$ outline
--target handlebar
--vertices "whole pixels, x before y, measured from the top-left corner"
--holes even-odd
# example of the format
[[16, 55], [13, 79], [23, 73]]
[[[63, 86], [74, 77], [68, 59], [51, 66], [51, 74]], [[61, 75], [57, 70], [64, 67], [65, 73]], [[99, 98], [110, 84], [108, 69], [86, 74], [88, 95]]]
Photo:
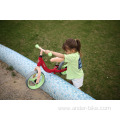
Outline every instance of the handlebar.
[[[35, 46], [37, 49], [43, 50], [44, 53], [45, 51], [45, 50], [41, 48], [37, 43]], [[52, 54], [51, 51], [50, 53], [49, 51], [48, 56], [50, 56], [51, 58]]]

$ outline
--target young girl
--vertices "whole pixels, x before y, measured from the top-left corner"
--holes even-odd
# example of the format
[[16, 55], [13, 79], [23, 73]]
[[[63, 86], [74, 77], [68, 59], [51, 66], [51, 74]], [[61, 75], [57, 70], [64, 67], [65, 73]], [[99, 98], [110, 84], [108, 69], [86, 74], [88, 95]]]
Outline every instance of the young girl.
[[74, 39], [70, 39], [66, 40], [62, 47], [63, 49], [66, 53], [67, 54], [63, 54], [56, 52], [48, 50], [45, 51], [46, 55], [47, 54], [50, 52], [55, 56], [57, 57], [51, 59], [50, 61], [53, 62], [61, 62], [63, 61], [68, 63], [67, 66], [67, 74], [66, 78], [71, 82], [69, 83], [73, 83], [74, 86], [80, 89], [80, 88], [83, 84], [84, 74], [82, 68], [81, 57], [80, 59], [81, 55], [80, 50], [81, 49], [81, 45], [79, 40], [77, 39], [78, 40]]

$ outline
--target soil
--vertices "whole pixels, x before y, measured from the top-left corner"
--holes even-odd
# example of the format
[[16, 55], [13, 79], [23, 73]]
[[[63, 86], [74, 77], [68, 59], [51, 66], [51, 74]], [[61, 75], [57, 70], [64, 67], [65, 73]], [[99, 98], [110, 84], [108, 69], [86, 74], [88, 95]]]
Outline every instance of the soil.
[[4, 64], [1, 60], [0, 63], [0, 100], [52, 100], [54, 99], [42, 90], [40, 88], [35, 90], [32, 90], [27, 87], [25, 81], [25, 77], [24, 77], [20, 74], [14, 70], [8, 69], [9, 67], [5, 62]]

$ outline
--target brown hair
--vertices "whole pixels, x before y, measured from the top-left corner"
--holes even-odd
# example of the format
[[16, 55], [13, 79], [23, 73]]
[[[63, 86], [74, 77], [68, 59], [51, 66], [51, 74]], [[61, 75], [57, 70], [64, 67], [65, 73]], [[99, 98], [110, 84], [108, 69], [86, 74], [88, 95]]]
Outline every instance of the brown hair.
[[62, 45], [63, 50], [67, 51], [68, 50], [75, 49], [75, 51], [79, 52], [79, 53], [81, 57], [81, 51], [80, 53], [81, 47], [81, 45], [80, 40], [76, 39], [68, 39], [64, 42], [66, 43], [63, 43], [63, 47]]

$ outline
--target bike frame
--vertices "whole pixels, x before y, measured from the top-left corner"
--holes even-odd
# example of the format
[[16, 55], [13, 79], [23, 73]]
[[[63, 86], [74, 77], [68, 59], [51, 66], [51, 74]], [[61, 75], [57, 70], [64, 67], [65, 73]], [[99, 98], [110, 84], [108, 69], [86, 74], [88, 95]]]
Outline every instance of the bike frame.
[[56, 66], [52, 69], [48, 69], [43, 59], [42, 58], [41, 54], [38, 59], [37, 67], [38, 65], [39, 67], [42, 66], [42, 67], [46, 72], [51, 73], [55, 73], [53, 74], [58, 73], [59, 73], [63, 72], [67, 70], [67, 68], [66, 68], [59, 70], [58, 69], [58, 65], [54, 65]]

